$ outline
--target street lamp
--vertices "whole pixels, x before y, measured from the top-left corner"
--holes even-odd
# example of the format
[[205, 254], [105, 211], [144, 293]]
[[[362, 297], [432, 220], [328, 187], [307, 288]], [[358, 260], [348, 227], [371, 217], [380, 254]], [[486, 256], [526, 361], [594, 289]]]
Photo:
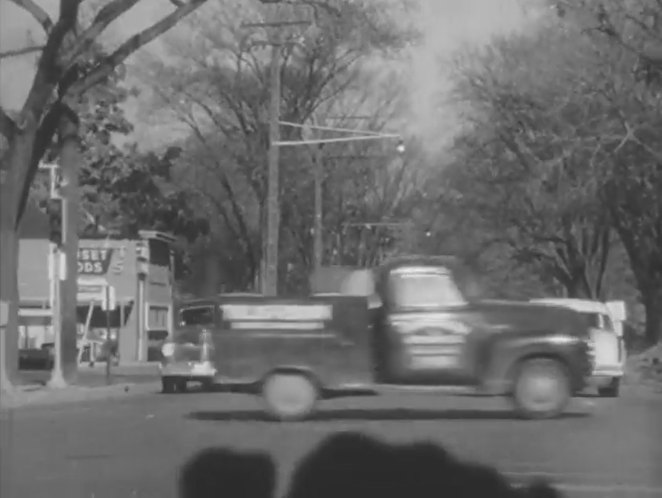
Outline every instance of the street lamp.
[[406, 147], [403, 141], [401, 139], [396, 147], [396, 151], [400, 154], [404, 154], [406, 150]]

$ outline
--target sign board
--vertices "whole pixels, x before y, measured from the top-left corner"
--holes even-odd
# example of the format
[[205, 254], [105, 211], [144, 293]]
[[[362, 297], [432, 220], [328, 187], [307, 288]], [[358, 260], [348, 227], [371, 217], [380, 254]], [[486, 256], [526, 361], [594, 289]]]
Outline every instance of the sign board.
[[332, 317], [332, 306], [324, 304], [323, 305], [313, 304], [291, 305], [283, 304], [223, 304], [222, 308], [224, 319], [231, 321], [257, 320], [262, 321], [276, 320], [291, 321], [330, 320]]
[[115, 288], [104, 279], [87, 278], [78, 280], [77, 302], [82, 303], [99, 303], [103, 311], [115, 309], [117, 305], [116, 292]]
[[108, 282], [103, 278], [91, 278], [79, 278], [77, 282], [77, 302], [87, 302], [92, 301], [100, 303], [106, 298], [105, 289], [108, 285]]
[[78, 290], [77, 293], [77, 302], [87, 302], [91, 301], [100, 302], [104, 300], [105, 296], [105, 287], [107, 286], [107, 282], [103, 279], [79, 279], [77, 283]]
[[108, 271], [114, 250], [114, 248], [86, 247], [80, 247], [78, 250], [78, 275], [105, 275]]
[[229, 327], [233, 329], [252, 330], [287, 330], [292, 331], [319, 330], [324, 329], [326, 323], [333, 319], [332, 304], [236, 304], [225, 304], [221, 306], [224, 321], [228, 322]]

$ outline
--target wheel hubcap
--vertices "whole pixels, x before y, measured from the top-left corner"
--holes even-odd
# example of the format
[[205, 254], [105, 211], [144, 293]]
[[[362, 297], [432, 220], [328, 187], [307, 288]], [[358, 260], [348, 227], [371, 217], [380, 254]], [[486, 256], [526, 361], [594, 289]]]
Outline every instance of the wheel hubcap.
[[539, 366], [530, 370], [524, 375], [519, 387], [520, 394], [520, 398], [527, 408], [537, 411], [544, 411], [554, 409], [558, 404], [563, 396], [563, 386], [558, 374], [553, 368]]

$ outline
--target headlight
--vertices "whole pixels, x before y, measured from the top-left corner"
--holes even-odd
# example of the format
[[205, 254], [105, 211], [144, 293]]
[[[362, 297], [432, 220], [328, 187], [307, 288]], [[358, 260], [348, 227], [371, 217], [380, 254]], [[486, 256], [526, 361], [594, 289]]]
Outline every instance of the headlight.
[[161, 351], [164, 357], [170, 357], [174, 355], [175, 349], [175, 344], [173, 343], [166, 343], [162, 346]]

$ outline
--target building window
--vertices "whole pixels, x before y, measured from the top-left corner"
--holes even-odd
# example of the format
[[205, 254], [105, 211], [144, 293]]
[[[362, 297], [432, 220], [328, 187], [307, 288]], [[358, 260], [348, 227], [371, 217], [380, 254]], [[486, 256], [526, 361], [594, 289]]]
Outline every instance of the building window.
[[149, 262], [154, 265], [163, 267], [170, 268], [170, 247], [168, 243], [164, 241], [155, 239], [149, 239]]

